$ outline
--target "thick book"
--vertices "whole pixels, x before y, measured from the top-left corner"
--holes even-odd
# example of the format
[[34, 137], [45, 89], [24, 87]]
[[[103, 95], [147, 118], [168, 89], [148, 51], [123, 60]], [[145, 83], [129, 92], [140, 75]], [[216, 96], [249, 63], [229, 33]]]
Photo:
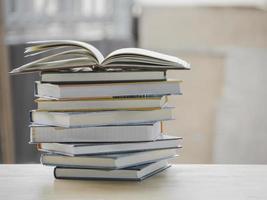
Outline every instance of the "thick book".
[[127, 111], [123, 110], [113, 111], [84, 112], [58, 112], [36, 111], [37, 110], [32, 111], [30, 116], [31, 120], [34, 124], [46, 125], [64, 127], [68, 128], [69, 127], [97, 126], [106, 125], [122, 125], [129, 124], [146, 123], [160, 121], [169, 120], [173, 119], [172, 114], [172, 108], [168, 107], [156, 110], [142, 111]]
[[160, 81], [166, 80], [165, 72], [163, 71], [124, 71], [120, 72], [73, 72], [75, 73], [69, 72], [43, 72], [41, 75], [41, 82], [58, 83], [78, 83], [99, 82], [123, 82], [144, 81]]
[[108, 169], [96, 169], [76, 168], [56, 167], [54, 170], [54, 174], [55, 178], [60, 179], [98, 179], [103, 180], [101, 179], [110, 180], [134, 180], [139, 181], [149, 177], [158, 173], [169, 167], [170, 167], [167, 160], [162, 160], [157, 162], [141, 165], [136, 166], [123, 169], [116, 169], [112, 170]]
[[144, 69], [148, 70], [155, 69], [159, 70], [176, 69], [190, 69], [190, 65], [185, 61], [176, 57], [156, 52], [138, 48], [126, 48], [117, 50], [111, 53], [105, 58], [98, 49], [88, 43], [70, 40], [52, 40], [48, 41], [44, 41], [30, 42], [31, 46], [25, 49], [26, 56], [47, 55], [43, 53], [49, 53], [53, 52], [53, 54], [44, 57], [33, 61], [11, 71], [11, 73], [21, 73], [39, 71], [51, 71], [66, 69], [81, 70], [85, 71], [92, 70], [100, 71], [98, 70], [137, 70]]
[[58, 100], [41, 98], [36, 99], [35, 101], [37, 104], [37, 109], [43, 111], [64, 111], [62, 112], [69, 111], [88, 111], [111, 110], [148, 110], [159, 109], [167, 104], [167, 97], [163, 96], [161, 97], [133, 98], [106, 98], [72, 99], [62, 99]]
[[59, 99], [66, 98], [84, 98], [109, 97], [130, 96], [134, 97], [147, 96], [153, 96], [174, 95], [178, 95], [181, 93], [180, 88], [180, 81], [176, 80], [169, 80], [167, 81], [161, 81], [139, 82], [112, 83], [106, 83], [84, 84], [56, 84], [36, 82], [35, 89], [36, 96], [39, 97]]
[[32, 125], [30, 128], [30, 143], [50, 143], [73, 142], [126, 142], [149, 141], [153, 141], [161, 136], [161, 129], [160, 124], [158, 121], [157, 123], [145, 124], [126, 125], [116, 126], [105, 126], [89, 127], [67, 128], [48, 126]]
[[116, 142], [108, 143], [40, 143], [38, 146], [38, 150], [46, 152], [54, 153], [64, 155], [74, 156], [83, 155], [106, 154], [114, 153], [118, 153], [133, 152], [153, 150], [159, 149], [176, 148], [180, 148], [181, 146], [182, 138], [174, 136], [162, 135], [157, 140], [148, 142], [128, 142], [120, 143]]
[[41, 159], [41, 164], [62, 167], [92, 168], [111, 169], [118, 169], [150, 163], [165, 159], [176, 157], [179, 149], [160, 149], [162, 150], [157, 150], [138, 152], [134, 153], [116, 154], [103, 155], [83, 156], [74, 156], [76, 157], [53, 154], [42, 154]]

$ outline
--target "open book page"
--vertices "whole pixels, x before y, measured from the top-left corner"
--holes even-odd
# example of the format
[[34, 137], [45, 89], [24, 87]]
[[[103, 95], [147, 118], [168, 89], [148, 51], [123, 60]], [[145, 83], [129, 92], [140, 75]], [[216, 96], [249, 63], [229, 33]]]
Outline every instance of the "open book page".
[[130, 56], [132, 55], [117, 55], [119, 56], [113, 56], [108, 58], [110, 59], [105, 60], [103, 64], [106, 65], [111, 65], [124, 63], [135, 64], [140, 64], [155, 65], [159, 65], [163, 66], [165, 65], [167, 66], [172, 65], [176, 66], [178, 64], [176, 63], [175, 63], [158, 59], [140, 55]]
[[71, 47], [77, 47], [80, 49], [67, 50], [39, 59], [21, 66], [21, 67], [15, 69], [10, 73], [15, 73], [28, 72], [45, 70], [54, 69], [59, 69], [79, 67], [97, 65], [104, 59], [103, 55], [94, 47], [91, 45], [83, 42], [64, 40], [54, 40], [52, 41], [46, 41], [30, 42], [30, 44], [38, 44], [26, 48], [25, 54], [27, 53], [26, 57], [33, 56], [62, 48]]
[[[40, 71], [50, 71], [63, 69], [67, 69], [69, 68], [74, 70], [72, 71], [76, 71], [76, 69], [82, 68], [95, 65], [95, 62], [92, 62], [90, 59], [86, 58], [74, 58], [70, 59], [67, 59], [54, 61], [50, 62], [38, 63], [35, 65], [35, 69], [31, 71], [36, 71], [37, 68], [39, 72]], [[30, 70], [25, 70], [22, 72], [30, 72]]]
[[117, 65], [125, 65], [127, 61], [131, 65], [138, 65], [142, 66], [142, 64], [147, 65], [145, 64], [164, 66], [176, 66], [176, 68], [179, 68], [190, 69], [190, 64], [185, 61], [176, 57], [156, 52], [138, 48], [123, 48], [125, 49], [120, 49], [113, 52], [108, 55], [102, 63], [102, 65], [110, 65], [108, 66]]
[[[111, 53], [104, 59], [103, 55], [93, 46], [84, 42], [68, 40], [50, 40], [46, 41], [29, 42], [32, 46], [26, 48], [25, 53], [27, 58], [29, 56], [43, 55], [43, 58], [33, 61], [11, 71], [11, 73], [22, 73], [38, 71], [62, 71], [62, 69], [67, 69], [72, 72], [77, 71], [95, 71], [100, 69], [108, 71], [121, 71], [144, 70], [160, 70], [164, 71], [170, 69], [190, 69], [190, 64], [183, 60], [176, 57], [156, 52], [138, 48], [126, 48], [117, 50]], [[51, 53], [48, 56], [44, 53]]]
[[46, 41], [43, 41], [29, 42], [29, 44], [37, 44], [39, 45], [34, 45], [30, 47], [26, 48], [26, 49], [25, 53], [32, 52], [34, 52], [42, 50], [46, 50], [47, 48], [52, 49], [52, 48], [65, 47], [75, 47], [82, 48], [86, 50], [96, 57], [99, 63], [103, 62], [104, 58], [100, 51], [98, 49], [91, 45], [87, 43], [78, 41], [68, 40], [50, 40]]
[[[45, 57], [31, 62], [21, 66], [21, 67], [15, 69], [10, 73], [29, 72], [43, 69], [46, 70], [50, 70], [48, 69], [53, 68], [57, 65], [59, 66], [56, 68], [65, 68], [67, 67], [63, 64], [67, 64], [67, 62], [69, 62], [68, 66], [72, 66], [70, 64], [77, 61], [79, 65], [77, 66], [85, 66], [89, 64], [93, 65], [98, 63], [98, 62], [95, 57], [96, 56], [91, 55], [88, 51], [81, 49], [76, 49], [72, 50], [69, 50], [65, 51]], [[50, 65], [48, 65], [52, 63], [54, 64]], [[72, 59], [67, 59], [70, 58]], [[57, 62], [60, 61], [62, 62]]]

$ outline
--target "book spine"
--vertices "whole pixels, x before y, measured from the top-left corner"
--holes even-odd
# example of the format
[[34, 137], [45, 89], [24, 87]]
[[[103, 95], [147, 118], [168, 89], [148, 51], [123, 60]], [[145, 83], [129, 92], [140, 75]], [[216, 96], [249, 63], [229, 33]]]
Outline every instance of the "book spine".
[[32, 124], [33, 122], [32, 115], [32, 111], [29, 111], [29, 119]]
[[57, 167], [55, 167], [53, 171], [54, 176], [56, 179], [60, 179], [60, 177], [58, 177], [56, 171], [57, 171]]
[[37, 87], [37, 82], [34, 82], [34, 96], [38, 96], [38, 91], [37, 93], [38, 90], [37, 89], [38, 85]]

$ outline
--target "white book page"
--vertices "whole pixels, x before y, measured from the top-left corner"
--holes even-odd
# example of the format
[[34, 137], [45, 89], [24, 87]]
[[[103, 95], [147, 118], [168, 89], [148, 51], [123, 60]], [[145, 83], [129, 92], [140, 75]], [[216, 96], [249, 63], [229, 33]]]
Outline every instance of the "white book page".
[[158, 59], [174, 63], [177, 63], [184, 66], [186, 68], [190, 68], [190, 65], [186, 62], [183, 60], [173, 56], [171, 56], [153, 51], [143, 49], [139, 48], [124, 48], [115, 51], [109, 54], [105, 59], [105, 60], [109, 60], [107, 59], [110, 58], [114, 56], [122, 55], [122, 54], [126, 55], [130, 55], [132, 54], [137, 55], [141, 55], [155, 59]]
[[34, 56], [36, 55], [66, 47], [80, 47], [80, 49], [67, 50], [36, 60], [21, 66], [11, 71], [11, 73], [19, 73], [26, 72], [41, 71], [47, 69], [53, 69], [53, 68], [57, 69], [67, 67], [72, 67], [71, 65], [79, 67], [89, 65], [93, 65], [98, 64], [103, 61], [104, 58], [102, 54], [93, 46], [84, 42], [75, 41], [69, 40], [50, 40], [46, 41], [41, 41], [29, 42], [32, 46], [26, 48], [25, 53], [27, 53], [26, 57], [29, 56]]
[[[64, 61], [66, 56], [66, 58], [71, 56], [72, 58], [73, 59], [69, 59], [69, 62], [72, 63], [71, 61], [74, 61], [78, 59], [87, 60], [91, 61], [87, 63], [95, 63], [99, 62], [95, 59], [95, 57], [91, 55], [88, 51], [79, 49], [74, 49], [76, 50], [71, 50], [65, 51], [55, 54], [36, 60], [21, 66], [11, 71], [11, 73], [27, 72], [28, 71], [40, 70], [42, 65], [45, 65], [45, 63], [52, 63], [51, 67], [58, 63], [60, 65], [59, 60]], [[63, 67], [64, 66], [59, 66], [59, 67]]]
[[[86, 67], [89, 65], [93, 65], [96, 63], [87, 58], [73, 58], [71, 59], [67, 59], [55, 61], [49, 62], [39, 63], [35, 65], [38, 67], [38, 70], [42, 70], [57, 69], [63, 69], [70, 68], [74, 70], [76, 69], [80, 69], [80, 67]], [[26, 72], [27, 71], [31, 71], [31, 69], [28, 69], [24, 71]], [[72, 67], [75, 66], [77, 67]]]
[[46, 40], [44, 41], [39, 41], [29, 42], [29, 44], [38, 44], [31, 47], [27, 48], [27, 51], [24, 53], [31, 52], [32, 52], [39, 47], [46, 46], [52, 46], [52, 48], [55, 47], [64, 46], [68, 47], [69, 46], [74, 46], [83, 48], [87, 50], [93, 54], [97, 59], [100, 64], [104, 59], [104, 58], [100, 51], [92, 45], [89, 44], [84, 42], [69, 40]]

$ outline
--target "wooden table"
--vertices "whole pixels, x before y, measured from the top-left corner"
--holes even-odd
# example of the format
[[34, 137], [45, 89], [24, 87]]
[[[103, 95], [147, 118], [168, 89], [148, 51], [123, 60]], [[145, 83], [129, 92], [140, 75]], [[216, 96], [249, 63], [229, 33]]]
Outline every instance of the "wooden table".
[[225, 199], [242, 200], [247, 199], [258, 200], [260, 199], [267, 200], [267, 165], [174, 165], [164, 172], [141, 182], [119, 181], [90, 181], [68, 180], [56, 180], [53, 176], [53, 168], [39, 165], [28, 165], [0, 165], [0, 200], [13, 200], [64, 199], [91, 199], [96, 200], [101, 199], [145, 200], [149, 199], [158, 200], [167, 200], [171, 199], [180, 200], [196, 199], [215, 200]]

